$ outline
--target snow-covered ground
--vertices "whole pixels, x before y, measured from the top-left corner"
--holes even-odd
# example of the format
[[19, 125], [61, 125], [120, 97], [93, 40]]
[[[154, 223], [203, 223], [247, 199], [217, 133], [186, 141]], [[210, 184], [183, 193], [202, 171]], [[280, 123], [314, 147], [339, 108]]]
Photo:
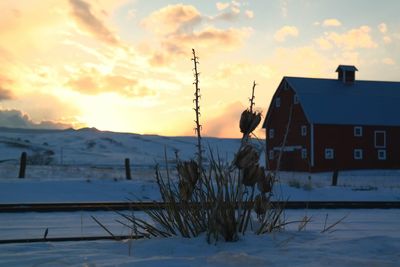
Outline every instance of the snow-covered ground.
[[[186, 239], [178, 237], [164, 239], [138, 240], [118, 242], [112, 241], [68, 242], [56, 243], [12, 244], [0, 245], [0, 266], [171, 266], [312, 266], [363, 266], [399, 266], [400, 258], [400, 241], [399, 210], [294, 210], [285, 212], [288, 221], [299, 220], [306, 215], [312, 219], [304, 231], [297, 231], [298, 223], [288, 225], [286, 230], [269, 235], [257, 236], [250, 233], [235, 243], [218, 243], [214, 245], [208, 245], [204, 236], [192, 239]], [[42, 237], [45, 229], [49, 227], [49, 237], [63, 236], [67, 235], [72, 236], [104, 234], [101, 229], [90, 219], [90, 215], [94, 215], [117, 234], [125, 232], [115, 222], [116, 214], [100, 212], [86, 213], [50, 213], [2, 214], [0, 237], [8, 237], [12, 233], [26, 237]], [[320, 233], [324, 228], [327, 213], [328, 219], [325, 228], [346, 216], [344, 220], [333, 227], [331, 231]]]
[[[400, 209], [384, 210], [286, 210], [286, 221], [298, 220], [306, 216], [313, 218], [304, 231], [297, 232], [298, 224], [289, 224], [284, 231], [270, 235], [256, 236], [250, 233], [236, 243], [220, 243], [208, 246], [203, 236], [193, 239], [175, 238], [127, 241], [121, 242], [107, 241], [19, 244], [0, 244], [0, 266], [243, 266], [400, 266]], [[102, 132], [93, 129], [57, 131], [12, 130], [0, 128], [0, 203], [86, 202], [138, 200], [160, 200], [159, 193], [154, 180], [154, 166], [157, 162], [165, 170], [165, 150], [169, 164], [174, 162], [176, 150], [183, 160], [193, 157], [195, 150], [195, 139], [191, 137], [169, 137]], [[400, 201], [400, 170], [395, 170], [339, 172], [338, 187], [330, 186], [332, 173], [309, 174], [281, 172], [275, 188], [275, 197], [281, 199], [312, 201], [325, 200], [356, 201]], [[68, 213], [0, 213], [0, 239], [27, 238], [41, 238], [46, 228], [50, 229], [48, 237], [106, 235], [90, 216], [95, 216], [116, 234], [127, 234], [127, 230], [115, 222], [116, 214], [111, 212], [72, 212]], [[219, 156], [230, 161], [241, 142], [236, 139], [205, 138], [205, 143], [210, 145]], [[33, 164], [28, 165], [25, 179], [17, 179], [19, 157], [25, 150]], [[124, 158], [131, 158], [132, 180], [125, 181]], [[333, 232], [321, 233], [328, 213], [327, 226], [346, 216], [344, 220], [333, 228]], [[50, 163], [43, 167], [42, 162]]]
[[[0, 180], [0, 203], [40, 203], [63, 202], [85, 202], [141, 200], [145, 201], [160, 200], [159, 190], [155, 181], [151, 180], [140, 181], [138, 180], [131, 181], [121, 180], [62, 180], [23, 180], [19, 179], [9, 180]], [[278, 200], [301, 201], [400, 201], [400, 187], [378, 187], [358, 186], [339, 186], [335, 187], [327, 186], [307, 186], [294, 187], [287, 184], [276, 184], [274, 197]]]

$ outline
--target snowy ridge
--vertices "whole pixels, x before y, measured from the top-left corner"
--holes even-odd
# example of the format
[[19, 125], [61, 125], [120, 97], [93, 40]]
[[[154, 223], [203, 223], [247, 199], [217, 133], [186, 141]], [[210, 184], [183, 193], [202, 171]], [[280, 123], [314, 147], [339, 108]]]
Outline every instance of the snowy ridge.
[[[130, 158], [132, 165], [154, 165], [165, 161], [165, 149], [168, 160], [175, 160], [177, 152], [181, 159], [188, 159], [194, 157], [196, 140], [195, 137], [170, 137], [154, 135], [145, 135], [126, 133], [119, 133], [104, 131], [100, 131], [94, 128], [86, 128], [78, 130], [69, 129], [67, 130], [40, 130], [0, 128], [0, 164], [4, 162], [18, 162], [20, 156], [23, 151], [27, 152], [28, 156], [37, 154], [45, 156], [46, 152], [51, 159], [51, 164], [78, 165], [122, 165], [124, 158]], [[240, 139], [225, 139], [206, 137], [203, 139], [204, 149], [207, 155], [209, 148], [224, 160], [231, 160], [240, 144]]]

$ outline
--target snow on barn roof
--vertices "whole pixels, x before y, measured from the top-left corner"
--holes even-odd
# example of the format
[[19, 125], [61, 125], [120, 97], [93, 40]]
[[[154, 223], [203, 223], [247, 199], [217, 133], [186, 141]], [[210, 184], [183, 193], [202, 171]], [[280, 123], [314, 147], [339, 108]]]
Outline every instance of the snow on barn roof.
[[310, 123], [325, 124], [340, 124], [365, 125], [400, 126], [400, 82], [366, 81], [357, 80], [350, 84], [347, 84], [335, 79], [322, 79], [310, 78], [284, 77], [290, 86], [296, 93], [307, 117]]

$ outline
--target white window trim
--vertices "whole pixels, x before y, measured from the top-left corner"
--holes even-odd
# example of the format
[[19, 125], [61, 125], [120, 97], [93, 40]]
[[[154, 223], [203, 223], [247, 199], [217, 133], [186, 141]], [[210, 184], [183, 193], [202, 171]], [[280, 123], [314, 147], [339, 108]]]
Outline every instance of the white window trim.
[[326, 148], [324, 152], [325, 159], [330, 159], [328, 160], [333, 159], [334, 159], [334, 149], [332, 148]]
[[275, 102], [275, 107], [279, 108], [281, 105], [281, 101], [280, 97], [276, 97]]
[[274, 137], [274, 129], [269, 129], [268, 135], [268, 139], [273, 139]]
[[302, 125], [301, 128], [301, 136], [307, 136], [307, 126], [306, 125]]
[[[385, 149], [380, 149], [377, 151], [378, 155], [378, 160], [386, 160], [387, 158], [387, 154]], [[383, 155], [381, 158], [381, 154], [379, 153], [383, 153]]]
[[354, 149], [353, 152], [353, 159], [358, 160], [362, 160], [363, 158], [363, 150], [361, 149]]
[[294, 104], [298, 104], [299, 103], [299, 99], [297, 94], [294, 94], [293, 102]]
[[362, 137], [363, 135], [363, 130], [362, 126], [355, 126], [354, 128], [354, 132], [353, 132], [355, 137]]
[[[376, 130], [378, 131], [374, 131], [374, 144], [375, 148], [386, 148], [386, 131], [382, 130]], [[384, 135], [384, 142], [383, 146], [379, 146], [376, 144], [377, 138], [377, 133], [383, 133]]]
[[308, 149], [304, 148], [302, 149], [301, 150], [301, 158], [303, 159], [307, 159], [307, 150]]

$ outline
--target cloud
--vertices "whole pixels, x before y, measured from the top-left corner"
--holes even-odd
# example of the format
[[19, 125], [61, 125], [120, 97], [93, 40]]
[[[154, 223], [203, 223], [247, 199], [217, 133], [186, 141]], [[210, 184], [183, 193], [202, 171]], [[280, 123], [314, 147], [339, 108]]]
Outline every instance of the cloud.
[[384, 23], [382, 23], [378, 25], [378, 28], [381, 33], [387, 33], [388, 29], [386, 24]]
[[0, 101], [5, 100], [9, 100], [14, 98], [13, 93], [7, 87], [11, 85], [13, 82], [13, 81], [5, 76], [4, 76], [0, 74]]
[[386, 64], [387, 65], [394, 65], [397, 63], [391, 58], [384, 58], [383, 60], [382, 58], [382, 63]]
[[243, 28], [237, 29], [238, 28], [220, 29], [212, 27], [208, 27], [202, 30], [187, 34], [178, 35], [173, 38], [178, 43], [187, 47], [195, 46], [204, 47], [208, 47], [221, 46], [221, 49], [228, 49], [239, 46], [242, 42], [244, 38], [248, 36], [251, 32], [251, 29], [247, 28]]
[[315, 39], [315, 41], [319, 47], [320, 49], [324, 50], [328, 50], [332, 48], [333, 48], [333, 46], [331, 42], [325, 38], [323, 37]]
[[71, 14], [79, 26], [89, 33], [105, 43], [112, 45], [119, 45], [118, 39], [111, 30], [110, 30], [105, 26], [103, 21], [96, 17], [92, 10], [91, 5], [83, 0], [68, 0], [71, 8]]
[[383, 39], [384, 43], [387, 44], [391, 43], [392, 42], [392, 38], [388, 36], [384, 36]]
[[245, 14], [248, 18], [253, 18], [254, 16], [254, 12], [251, 10], [247, 10], [246, 9]]
[[241, 16], [240, 15], [240, 9], [236, 8], [230, 8], [232, 9], [214, 16], [207, 18], [211, 21], [217, 21], [219, 20], [231, 22], [238, 20]]
[[336, 45], [337, 47], [342, 48], [346, 50], [353, 50], [359, 48], [374, 48], [379, 47], [373, 40], [370, 34], [371, 30], [369, 26], [361, 26], [361, 27], [350, 30], [342, 34], [336, 33], [338, 32], [333, 32], [325, 33], [325, 36], [318, 39], [317, 40], [321, 48], [325, 49], [329, 47], [328, 42], [332, 45]]
[[209, 120], [205, 121], [203, 133], [207, 136], [222, 137], [234, 138], [241, 137], [239, 126], [240, 116], [245, 108], [239, 101], [237, 101], [225, 107], [221, 114]]
[[279, 42], [284, 42], [288, 36], [295, 37], [296, 37], [300, 34], [299, 33], [298, 29], [294, 26], [285, 26], [281, 28], [274, 34], [274, 39]]
[[125, 96], [134, 98], [136, 97], [155, 96], [156, 94], [155, 92], [142, 85], [135, 79], [121, 75], [109, 74], [105, 75], [100, 73], [96, 70], [92, 68], [88, 70], [80, 70], [80, 72], [68, 81], [66, 85], [70, 88], [81, 93], [89, 95], [95, 95], [103, 93], [107, 93], [113, 92]]
[[47, 121], [42, 121], [38, 123], [33, 122], [28, 115], [24, 113], [19, 110], [13, 109], [0, 110], [0, 126], [4, 127], [15, 128], [20, 128], [55, 129], [63, 129], [70, 128], [73, 126], [70, 124], [63, 123], [59, 122]]
[[1, 87], [0, 88], [0, 101], [5, 100], [9, 100], [13, 98], [13, 96], [11, 92], [11, 91], [8, 90]]
[[225, 3], [219, 2], [216, 3], [216, 8], [219, 10], [223, 10], [229, 7], [230, 5], [230, 3], [226, 3], [225, 1]]
[[201, 23], [202, 17], [198, 10], [194, 6], [188, 5], [178, 4], [176, 5], [169, 5], [156, 11], [152, 13], [146, 18], [142, 20], [141, 24], [148, 29], [160, 35], [166, 35], [174, 33], [185, 32], [190, 31], [195, 25]]
[[[170, 5], [153, 12], [146, 18], [142, 20], [141, 25], [155, 33], [158, 47], [157, 49], [151, 49], [154, 51], [149, 58], [149, 63], [153, 66], [163, 66], [170, 63], [172, 59], [176, 60], [176, 56], [188, 56], [191, 52], [191, 48], [202, 49], [204, 55], [213, 53], [219, 51], [229, 51], [240, 47], [244, 41], [252, 32], [252, 28], [234, 28], [222, 29], [212, 26], [210, 23], [216, 20], [232, 20], [236, 19], [237, 14], [231, 10], [213, 17], [209, 17], [203, 16], [194, 6], [188, 5], [178, 4], [176, 5]], [[235, 8], [241, 5], [233, 1], [230, 5]]]
[[337, 27], [342, 25], [340, 21], [336, 19], [332, 18], [333, 19], [327, 19], [323, 21], [322, 25], [326, 27]]

